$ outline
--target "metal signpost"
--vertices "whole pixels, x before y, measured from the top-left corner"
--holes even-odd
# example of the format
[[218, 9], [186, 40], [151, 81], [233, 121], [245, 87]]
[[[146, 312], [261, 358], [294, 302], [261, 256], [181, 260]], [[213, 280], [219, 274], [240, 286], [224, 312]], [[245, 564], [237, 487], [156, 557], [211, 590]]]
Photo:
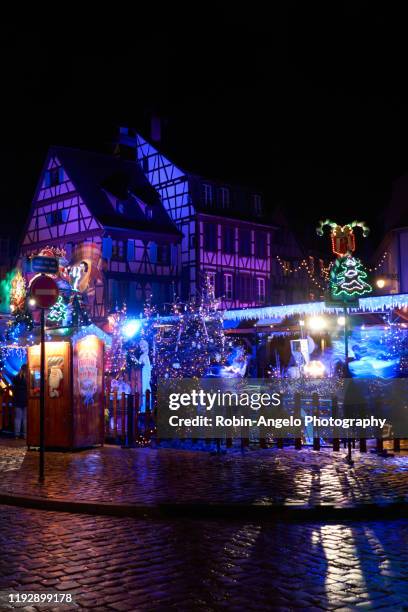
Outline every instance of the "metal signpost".
[[[45, 274], [42, 274], [32, 280], [30, 288], [31, 295], [35, 302], [35, 306], [41, 309], [40, 369], [40, 421], [39, 425], [40, 439], [39, 476], [39, 482], [44, 482], [44, 463], [45, 441], [45, 310], [53, 306], [57, 300], [59, 293], [57, 284], [53, 279]], [[45, 258], [37, 257], [36, 260], [43, 259], [49, 260], [53, 258]], [[46, 262], [45, 266], [49, 265]]]

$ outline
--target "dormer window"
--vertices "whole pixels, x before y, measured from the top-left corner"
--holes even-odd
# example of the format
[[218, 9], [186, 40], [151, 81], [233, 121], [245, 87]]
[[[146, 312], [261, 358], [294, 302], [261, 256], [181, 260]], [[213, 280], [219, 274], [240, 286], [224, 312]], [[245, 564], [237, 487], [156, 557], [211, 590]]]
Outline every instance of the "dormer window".
[[212, 204], [213, 200], [213, 190], [212, 185], [205, 183], [203, 183], [202, 188], [202, 196], [203, 204], [207, 206]]
[[230, 190], [226, 187], [221, 187], [219, 190], [219, 197], [220, 203], [222, 208], [228, 208], [230, 203]]
[[151, 220], [153, 217], [153, 207], [147, 204], [140, 199], [134, 194], [130, 192], [129, 192], [131, 196], [135, 201], [139, 207], [142, 213], [146, 219]]
[[261, 216], [262, 214], [262, 199], [260, 195], [258, 194], [253, 194], [252, 196], [253, 210], [256, 216]]

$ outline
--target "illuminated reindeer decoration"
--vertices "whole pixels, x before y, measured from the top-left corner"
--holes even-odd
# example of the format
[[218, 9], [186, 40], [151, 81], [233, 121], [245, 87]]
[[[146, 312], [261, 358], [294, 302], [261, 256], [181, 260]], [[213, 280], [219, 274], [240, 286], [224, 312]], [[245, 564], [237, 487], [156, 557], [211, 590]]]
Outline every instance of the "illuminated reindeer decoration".
[[369, 228], [364, 222], [354, 221], [352, 223], [342, 226], [328, 219], [323, 221], [320, 221], [319, 225], [316, 229], [316, 231], [319, 236], [323, 236], [325, 226], [329, 226], [331, 229], [331, 234], [332, 249], [333, 253], [340, 257], [343, 257], [354, 252], [355, 250], [355, 236], [353, 230], [354, 227], [360, 227], [365, 238], [369, 233]]

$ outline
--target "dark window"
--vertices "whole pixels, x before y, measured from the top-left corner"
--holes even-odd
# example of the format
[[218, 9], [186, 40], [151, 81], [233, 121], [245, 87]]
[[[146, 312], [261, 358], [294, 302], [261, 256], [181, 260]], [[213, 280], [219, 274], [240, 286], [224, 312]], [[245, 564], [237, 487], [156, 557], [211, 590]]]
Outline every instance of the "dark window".
[[55, 186], [63, 182], [64, 178], [63, 168], [62, 167], [58, 167], [46, 171], [45, 176], [45, 187], [50, 187]]
[[202, 186], [202, 200], [204, 205], [211, 205], [213, 201], [213, 190], [212, 185], [204, 183]]
[[59, 209], [57, 210], [56, 210], [46, 214], [46, 220], [48, 225], [51, 226], [60, 224], [66, 222], [68, 218], [69, 212], [67, 209]]
[[232, 227], [228, 226], [224, 226], [223, 229], [223, 250], [225, 253], [232, 254], [235, 252], [235, 229]]
[[129, 302], [130, 284], [126, 281], [119, 281], [114, 279], [110, 279], [110, 304], [112, 308], [121, 307], [126, 303], [128, 306]]
[[232, 299], [233, 297], [233, 278], [232, 274], [224, 274], [224, 294], [226, 299]]
[[229, 188], [225, 187], [221, 187], [219, 190], [219, 202], [222, 208], [228, 208], [230, 203], [230, 192]]
[[241, 256], [250, 256], [251, 254], [251, 231], [249, 230], [240, 229], [239, 232], [239, 252]]
[[252, 194], [253, 211], [257, 217], [262, 215], [262, 199], [260, 195], [258, 194]]
[[257, 232], [255, 235], [255, 253], [256, 257], [261, 258], [266, 258], [267, 254], [267, 237], [266, 233], [262, 232]]
[[208, 251], [217, 251], [217, 225], [210, 223], [204, 223], [204, 249]]
[[112, 240], [112, 260], [121, 261], [125, 260], [124, 259], [125, 253], [125, 244], [123, 240]]
[[152, 293], [153, 302], [157, 304], [161, 304], [166, 302], [170, 302], [172, 297], [172, 287], [169, 283], [165, 283], [153, 282], [152, 285], [152, 289], [151, 293]]
[[261, 303], [265, 303], [266, 291], [266, 287], [265, 278], [261, 277], [257, 278], [257, 301]]
[[157, 263], [160, 264], [164, 265], [168, 265], [170, 260], [170, 250], [169, 245], [158, 245], [157, 248]]
[[245, 275], [241, 275], [240, 280], [240, 297], [241, 301], [247, 302], [251, 301], [251, 279], [250, 275], [246, 274]]

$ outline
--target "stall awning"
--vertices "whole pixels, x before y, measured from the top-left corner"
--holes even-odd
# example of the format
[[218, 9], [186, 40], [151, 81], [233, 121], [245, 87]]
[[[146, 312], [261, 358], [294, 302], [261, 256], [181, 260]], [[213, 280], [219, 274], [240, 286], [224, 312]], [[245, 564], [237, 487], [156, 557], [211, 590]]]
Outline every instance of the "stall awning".
[[[324, 313], [341, 313], [343, 309], [340, 307], [327, 307], [325, 302], [321, 301], [319, 302], [311, 302], [299, 304], [293, 304], [277, 306], [271, 306], [259, 308], [250, 308], [225, 311], [224, 316], [224, 320], [239, 320], [255, 319], [260, 320], [271, 319], [280, 320], [286, 317], [310, 315], [318, 315]], [[389, 295], [360, 298], [358, 308], [350, 309], [355, 312], [377, 312], [408, 307], [408, 294], [395, 294]]]

